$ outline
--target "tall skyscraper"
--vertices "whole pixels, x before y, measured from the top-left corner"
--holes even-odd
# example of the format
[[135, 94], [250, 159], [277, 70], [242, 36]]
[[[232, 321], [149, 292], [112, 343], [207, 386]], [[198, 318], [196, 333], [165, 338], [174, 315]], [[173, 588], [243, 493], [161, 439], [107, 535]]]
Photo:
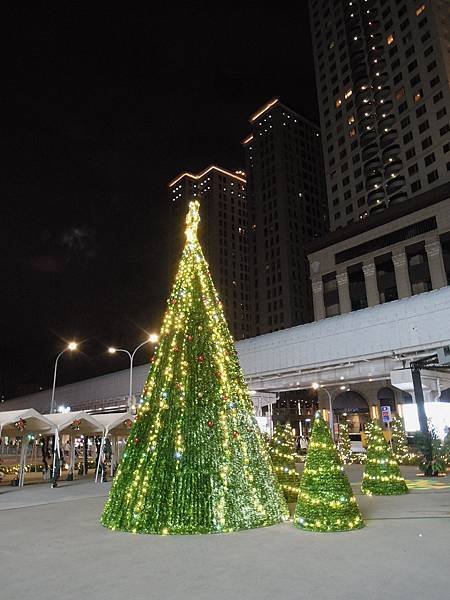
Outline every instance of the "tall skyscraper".
[[409, 0], [310, 0], [310, 14], [315, 60], [315, 65], [331, 228], [335, 229], [401, 202], [420, 192], [424, 192], [450, 180], [450, 3], [446, 0], [428, 0], [424, 2]]
[[255, 309], [255, 334], [265, 333], [307, 322], [313, 319], [308, 263], [303, 244], [327, 231], [327, 211], [320, 135], [317, 127], [284, 105], [275, 98], [258, 110], [250, 119], [252, 133], [242, 142], [246, 152], [247, 196], [249, 206], [251, 266], [254, 284], [252, 303]]
[[216, 285], [223, 303], [226, 317], [233, 335], [236, 340], [254, 335], [253, 314], [250, 308], [250, 289], [247, 206], [246, 199], [246, 180], [243, 171], [232, 172], [216, 166], [210, 166], [198, 174], [186, 173], [178, 175], [169, 185], [169, 194], [171, 223], [170, 230], [171, 263], [176, 265], [176, 258], [180, 253], [184, 243], [184, 221], [189, 201], [197, 197], [201, 202], [201, 216], [200, 239]]

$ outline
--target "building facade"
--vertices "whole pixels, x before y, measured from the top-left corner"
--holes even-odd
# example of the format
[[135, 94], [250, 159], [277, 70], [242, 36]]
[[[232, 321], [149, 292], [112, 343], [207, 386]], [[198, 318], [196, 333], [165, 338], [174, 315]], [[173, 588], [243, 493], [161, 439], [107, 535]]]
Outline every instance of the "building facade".
[[311, 273], [315, 320], [346, 313], [444, 287], [450, 284], [450, 182], [413, 198], [407, 202], [375, 215], [364, 221], [350, 225], [310, 244], [308, 251]]
[[217, 289], [223, 304], [226, 317], [235, 340], [246, 338], [254, 334], [253, 313], [250, 308], [250, 271], [248, 239], [249, 225], [246, 196], [246, 180], [243, 171], [234, 172], [215, 166], [210, 166], [198, 174], [182, 173], [169, 183], [171, 265], [176, 265], [185, 241], [184, 236], [184, 224], [189, 202], [196, 197], [200, 200], [201, 224], [199, 236]]
[[255, 334], [257, 335], [312, 321], [313, 316], [307, 259], [304, 249], [305, 242], [321, 235], [327, 230], [326, 193], [324, 183], [320, 135], [317, 127], [284, 105], [275, 98], [259, 109], [250, 119], [252, 132], [243, 142], [246, 155], [247, 195], [249, 209], [251, 266], [254, 284], [252, 303], [255, 308]]
[[310, 14], [326, 177], [331, 229], [336, 229], [354, 221], [362, 220], [372, 213], [405, 201], [417, 194], [439, 186], [450, 179], [450, 3], [446, 0], [428, 0], [424, 2], [409, 0], [310, 0]]

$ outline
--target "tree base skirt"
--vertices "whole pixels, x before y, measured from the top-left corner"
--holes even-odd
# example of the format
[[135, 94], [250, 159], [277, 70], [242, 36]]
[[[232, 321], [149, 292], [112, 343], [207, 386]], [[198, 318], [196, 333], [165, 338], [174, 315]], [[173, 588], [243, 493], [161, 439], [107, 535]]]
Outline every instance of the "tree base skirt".
[[170, 535], [174, 536], [195, 535], [218, 535], [263, 528], [277, 525], [287, 521], [289, 519], [285, 518], [276, 521], [252, 525], [234, 529], [227, 529], [219, 530], [206, 528], [199, 528], [198, 530], [182, 531], [177, 531], [176, 528], [168, 529], [170, 528], [164, 528], [161, 530], [148, 530], [144, 529], [140, 530], [136, 529], [131, 529], [111, 526], [102, 522], [101, 523], [104, 527], [113, 531], [124, 533], [138, 534], [151, 535], [166, 536]]

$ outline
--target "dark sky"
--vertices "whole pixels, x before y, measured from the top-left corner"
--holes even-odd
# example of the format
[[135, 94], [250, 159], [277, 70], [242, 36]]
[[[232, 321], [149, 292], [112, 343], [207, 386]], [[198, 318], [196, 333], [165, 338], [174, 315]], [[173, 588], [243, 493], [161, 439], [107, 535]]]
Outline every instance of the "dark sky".
[[[84, 343], [78, 356], [63, 356], [57, 380], [59, 384], [126, 367], [126, 361], [104, 353], [110, 343], [132, 348], [145, 339], [145, 331], [158, 330], [170, 282], [167, 275], [167, 182], [181, 171], [200, 169], [213, 162], [231, 169], [244, 168], [240, 141], [249, 131], [248, 116], [274, 95], [305, 116], [317, 121], [313, 69], [306, 1], [267, 9], [253, 3], [224, 11], [224, 4], [190, 3], [183, 9], [162, 8], [137, 11], [121, 3], [121, 10], [111, 9], [112, 4], [63, 2], [23, 5], [4, 16], [8, 65], [2, 75], [2, 95], [6, 97], [1, 134], [3, 150], [0, 232], [1, 290], [0, 390], [7, 398], [34, 386], [50, 387], [55, 356], [72, 337]], [[143, 349], [138, 363], [149, 358]]]

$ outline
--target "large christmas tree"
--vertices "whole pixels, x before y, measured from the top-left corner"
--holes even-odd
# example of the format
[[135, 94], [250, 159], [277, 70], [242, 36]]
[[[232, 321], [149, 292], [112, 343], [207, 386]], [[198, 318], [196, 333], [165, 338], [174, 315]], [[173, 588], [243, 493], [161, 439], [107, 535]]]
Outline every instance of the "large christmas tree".
[[300, 477], [295, 465], [295, 430], [288, 424], [284, 425], [276, 424], [270, 445], [270, 455], [272, 460], [273, 468], [285, 497], [288, 503], [295, 503], [297, 499]]
[[190, 202], [186, 232], [187, 239], [161, 330], [160, 341], [143, 393], [143, 401], [132, 429], [102, 517], [102, 523], [109, 528], [142, 533], [172, 534], [214, 533], [257, 527], [278, 523], [287, 517], [286, 505], [273, 473], [267, 449], [252, 414], [253, 408], [224, 315], [197, 237], [199, 218], [199, 202]]
[[398, 495], [407, 493], [408, 489], [404, 479], [400, 472], [398, 464], [393, 455], [392, 451], [383, 434], [381, 427], [377, 421], [373, 421], [367, 429], [368, 437], [368, 443], [366, 464], [361, 487], [361, 491], [367, 495]]
[[364, 523], [349, 482], [342, 465], [328, 426], [318, 412], [314, 422], [303, 474], [301, 479], [297, 505], [294, 520], [295, 525], [303, 529], [320, 532], [347, 531], [363, 527]]

